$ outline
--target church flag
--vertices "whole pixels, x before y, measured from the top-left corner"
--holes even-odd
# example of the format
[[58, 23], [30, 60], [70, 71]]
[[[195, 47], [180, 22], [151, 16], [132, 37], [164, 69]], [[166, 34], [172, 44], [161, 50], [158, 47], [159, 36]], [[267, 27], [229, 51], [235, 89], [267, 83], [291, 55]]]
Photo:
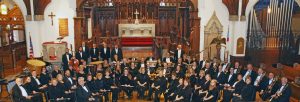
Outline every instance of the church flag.
[[227, 42], [229, 42], [229, 25], [228, 27], [227, 38]]
[[32, 42], [31, 35], [29, 35], [30, 39], [30, 46], [29, 53], [29, 57], [32, 58], [34, 57], [33, 47]]

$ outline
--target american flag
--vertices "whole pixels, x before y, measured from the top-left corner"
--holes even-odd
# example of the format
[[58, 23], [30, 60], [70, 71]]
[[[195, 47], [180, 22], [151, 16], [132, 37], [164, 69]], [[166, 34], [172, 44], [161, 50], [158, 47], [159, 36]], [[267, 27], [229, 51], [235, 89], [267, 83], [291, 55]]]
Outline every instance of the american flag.
[[32, 42], [31, 35], [29, 36], [30, 38], [30, 45], [29, 52], [30, 50], [29, 54], [29, 57], [32, 58], [34, 57], [33, 47]]
[[227, 38], [227, 42], [229, 42], [229, 37], [230, 39], [229, 32], [229, 25], [228, 27]]

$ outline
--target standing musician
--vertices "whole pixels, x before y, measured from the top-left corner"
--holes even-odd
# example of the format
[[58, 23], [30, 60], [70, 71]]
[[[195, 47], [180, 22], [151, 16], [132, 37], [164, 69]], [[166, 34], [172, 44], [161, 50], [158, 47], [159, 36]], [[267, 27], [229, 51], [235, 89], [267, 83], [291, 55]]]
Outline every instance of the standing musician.
[[271, 96], [270, 102], [289, 102], [290, 100], [291, 94], [292, 94], [290, 86], [288, 84], [288, 79], [286, 77], [282, 77], [281, 79], [281, 83], [280, 87], [277, 88], [277, 92]]
[[139, 73], [136, 78], [137, 87], [138, 95], [138, 99], [143, 99], [144, 97], [145, 92], [148, 88], [150, 78], [149, 77], [146, 73], [145, 68], [143, 67], [141, 67], [139, 71]]
[[[120, 46], [116, 44], [115, 46], [114, 44], [114, 49], [112, 49], [111, 54], [111, 60], [114, 61], [119, 61], [119, 59], [123, 59], [123, 55], [122, 50], [118, 47]], [[116, 57], [115, 58], [115, 56], [116, 56]]]
[[126, 93], [126, 97], [129, 99], [133, 98], [132, 97], [132, 92], [134, 87], [133, 84], [133, 79], [129, 72], [129, 70], [127, 67], [124, 71], [123, 75], [120, 77], [120, 83], [122, 90]]
[[96, 44], [93, 44], [93, 46], [90, 50], [90, 53], [89, 54], [91, 58], [91, 62], [99, 61], [99, 47], [98, 49]]
[[163, 71], [161, 70], [159, 70], [159, 75], [154, 82], [154, 84], [153, 82], [150, 89], [149, 90], [148, 97], [150, 100], [154, 90], [155, 95], [154, 96], [154, 102], [159, 102], [159, 98], [160, 98], [159, 96], [164, 93], [167, 87], [167, 81], [165, 77], [163, 75]]
[[184, 53], [184, 51], [182, 49], [182, 45], [178, 45], [177, 47], [177, 51], [176, 49], [174, 56], [174, 61], [177, 62], [179, 58], [182, 58]]
[[192, 88], [189, 84], [189, 79], [187, 78], [186, 77], [183, 83], [183, 87], [182, 88], [176, 96], [175, 98], [175, 102], [190, 102], [191, 101], [192, 89]]
[[79, 77], [78, 80], [78, 84], [79, 84], [77, 89], [76, 90], [76, 94], [77, 102], [98, 102], [97, 94], [93, 93], [92, 92], [85, 84], [84, 78], [83, 77]]
[[275, 94], [277, 90], [276, 90], [279, 83], [277, 83], [277, 78], [275, 78], [274, 73], [269, 73], [268, 76], [268, 78], [264, 83], [262, 87], [262, 89], [259, 94], [263, 101], [266, 101], [270, 99], [271, 97], [271, 95]]
[[80, 63], [81, 66], [84, 61], [87, 62], [88, 61], [88, 57], [87, 53], [83, 52], [83, 48], [81, 47], [79, 47], [78, 52], [77, 50], [75, 57], [76, 55], [76, 59], [78, 59]]
[[69, 69], [69, 62], [73, 56], [71, 56], [73, 55], [69, 53], [69, 49], [67, 48], [66, 47], [65, 54], [62, 55], [63, 68], [65, 71], [68, 67]]
[[88, 60], [89, 57], [89, 52], [90, 54], [89, 49], [89, 47], [85, 45], [87, 44], [84, 42], [82, 42], [82, 45], [80, 47], [82, 48], [82, 52], [85, 53], [85, 54]]
[[110, 49], [104, 41], [103, 44], [103, 48], [100, 49], [100, 55], [103, 60], [109, 60], [110, 56], [111, 56], [110, 51]]

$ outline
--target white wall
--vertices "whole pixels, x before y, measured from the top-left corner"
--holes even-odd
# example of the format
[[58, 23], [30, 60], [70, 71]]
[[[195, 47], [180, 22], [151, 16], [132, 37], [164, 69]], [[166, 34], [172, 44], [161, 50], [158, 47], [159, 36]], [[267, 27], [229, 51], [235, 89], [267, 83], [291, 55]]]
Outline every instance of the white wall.
[[[68, 43], [68, 47], [72, 43], [74, 47], [74, 22], [73, 18], [76, 17], [76, 1], [72, 0], [52, 0], [48, 5], [45, 10], [44, 15], [44, 20], [42, 21], [25, 21], [25, 28], [27, 43], [28, 46], [29, 44], [29, 33], [31, 36], [33, 44], [34, 56], [35, 57], [39, 57], [41, 56], [42, 48], [42, 44], [43, 42], [56, 41], [56, 38], [60, 37], [59, 36], [58, 19], [61, 18], [68, 18], [69, 36], [65, 37], [63, 41], [69, 42]], [[18, 5], [22, 12], [24, 16], [25, 17], [27, 13], [25, 5], [23, 1], [21, 0], [14, 0], [14, 2]], [[53, 20], [54, 24], [52, 27], [51, 23], [51, 18], [47, 16], [51, 14], [52, 11], [55, 15], [56, 15]], [[27, 52], [29, 52], [29, 47], [27, 47]]]

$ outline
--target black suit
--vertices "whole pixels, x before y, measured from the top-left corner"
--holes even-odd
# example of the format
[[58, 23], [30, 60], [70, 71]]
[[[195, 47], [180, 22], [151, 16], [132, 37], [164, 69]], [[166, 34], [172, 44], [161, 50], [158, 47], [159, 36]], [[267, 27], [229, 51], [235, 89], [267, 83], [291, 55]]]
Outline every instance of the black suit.
[[100, 51], [101, 52], [100, 55], [103, 60], [108, 60], [110, 57], [110, 48], [108, 47], [106, 47], [106, 51], [104, 51], [104, 48], [101, 48]]
[[237, 76], [236, 74], [233, 74], [231, 78], [229, 79], [230, 74], [228, 73], [225, 77], [225, 83], [229, 84], [231, 86], [235, 83]]
[[[168, 57], [170, 60], [170, 62], [174, 63], [174, 59], [172, 57]], [[164, 62], [166, 62], [167, 57], [165, 57], [161, 60]]]
[[114, 55], [117, 55], [118, 56], [118, 60], [124, 59], [123, 58], [123, 54], [121, 49], [119, 48], [118, 47], [116, 52], [116, 49], [115, 48], [111, 50], [111, 57], [112, 61], [116, 61], [116, 59], [114, 59]]
[[87, 93], [86, 89], [85, 91], [82, 85], [81, 87], [80, 84], [76, 90], [76, 94], [77, 102], [89, 102], [89, 99], [92, 95], [92, 93], [86, 85], [86, 87], [88, 91]]
[[[33, 77], [30, 77], [31, 79], [30, 85], [32, 88], [33, 91], [37, 91], [37, 92], [43, 91], [39, 89], [40, 85], [38, 83]], [[40, 82], [39, 79], [37, 78], [38, 81]], [[40, 84], [41, 84], [41, 83]]]
[[[257, 76], [257, 73], [256, 72], [252, 70], [250, 73], [251, 74], [247, 74], [251, 77], [252, 82], [251, 80], [251, 83], [253, 85], [255, 80]], [[246, 73], [247, 73], [248, 70], [243, 70], [242, 73], [244, 79]]]
[[[64, 70], [68, 69], [69, 65], [69, 62], [67, 61], [72, 60], [70, 59], [74, 56], [70, 55], [72, 54], [67, 53], [63, 54], [62, 58], [63, 66]], [[68, 54], [68, 58], [67, 56]]]
[[69, 81], [67, 77], [64, 77], [63, 79], [64, 85], [66, 89], [66, 90], [70, 90], [71, 88], [71, 87], [75, 85], [75, 81], [71, 78], [72, 82], [70, 80]]
[[87, 53], [81, 52], [76, 52], [76, 56], [75, 54], [76, 59], [80, 61], [80, 64], [82, 64], [81, 60], [83, 60], [87, 62], [88, 58], [86, 54]]
[[[97, 48], [91, 48], [90, 50], [90, 54], [89, 54], [91, 58], [91, 60], [92, 62], [97, 61], [99, 61], [99, 49]], [[95, 60], [92, 58], [97, 58]]]
[[219, 84], [224, 84], [226, 81], [225, 77], [225, 73], [223, 72], [219, 72], [221, 73], [217, 72], [214, 76], [214, 80], [215, 78], [217, 80]]
[[[42, 102], [42, 97], [38, 95], [32, 95], [34, 96], [30, 99], [25, 99], [27, 98], [23, 96], [22, 93], [22, 92], [18, 85], [15, 85], [12, 89], [12, 98], [14, 102]], [[29, 96], [31, 94], [23, 87]]]
[[60, 98], [64, 96], [64, 90], [62, 84], [57, 84], [56, 86], [50, 85], [48, 88], [48, 97], [50, 101], [53, 101], [57, 99], [58, 98]]
[[88, 46], [82, 47], [84, 46], [81, 46], [83, 50], [82, 50], [85, 54], [88, 59], [89, 57], [89, 52], [90, 54], [89, 50], [89, 47]]
[[[178, 50], [176, 50], [174, 56], [174, 60], [177, 62], [179, 58], [178, 57], [179, 53]], [[185, 52], [181, 49], [180, 58], [182, 58]]]
[[[290, 100], [291, 94], [292, 96], [291, 87], [288, 85], [284, 86], [285, 87], [285, 89], [284, 87], [282, 91], [281, 94], [282, 92], [281, 96], [280, 96], [276, 99], [275, 99], [271, 102], [275, 101], [273, 102], [289, 102]], [[277, 88], [277, 91], [279, 91], [282, 85], [278, 85], [280, 86]]]

